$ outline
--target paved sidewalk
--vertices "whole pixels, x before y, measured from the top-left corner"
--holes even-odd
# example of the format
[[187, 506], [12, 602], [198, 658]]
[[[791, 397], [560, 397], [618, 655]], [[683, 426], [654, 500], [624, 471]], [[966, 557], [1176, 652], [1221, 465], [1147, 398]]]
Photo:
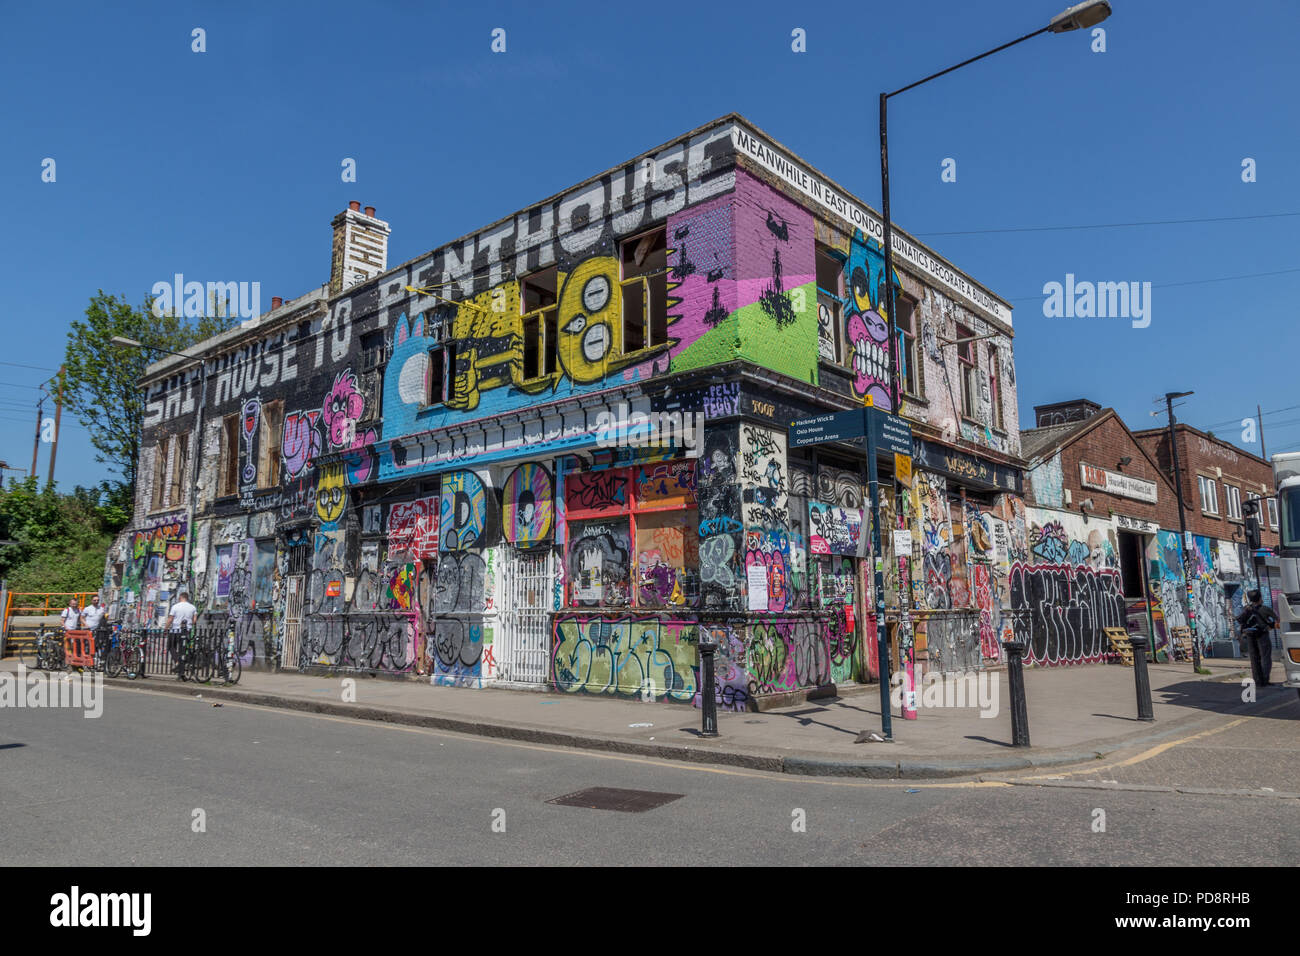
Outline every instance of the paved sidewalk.
[[183, 684], [169, 678], [106, 681], [111, 686], [243, 702], [534, 742], [795, 773], [889, 778], [957, 776], [1078, 762], [1169, 735], [1178, 730], [1267, 707], [1292, 690], [1265, 689], [1256, 704], [1241, 701], [1242, 661], [1206, 659], [1211, 675], [1194, 675], [1189, 664], [1150, 664], [1155, 723], [1137, 721], [1133, 669], [1104, 664], [1025, 671], [1032, 748], [1011, 748], [1006, 673], [996, 672], [997, 715], [982, 719], [979, 708], [920, 708], [916, 721], [892, 716], [894, 743], [854, 743], [861, 730], [881, 730], [879, 685], [844, 687], [841, 696], [762, 713], [719, 712], [719, 738], [700, 738], [700, 711], [687, 705], [492, 688], [478, 690], [433, 686], [426, 681], [401, 681], [355, 677], [355, 703], [343, 701], [345, 675], [325, 677], [246, 671], [237, 687]]

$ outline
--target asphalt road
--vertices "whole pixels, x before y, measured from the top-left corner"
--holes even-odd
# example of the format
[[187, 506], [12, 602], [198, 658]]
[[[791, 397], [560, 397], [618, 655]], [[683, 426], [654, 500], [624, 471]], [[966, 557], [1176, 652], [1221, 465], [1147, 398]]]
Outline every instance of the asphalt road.
[[[906, 783], [817, 779], [570, 750], [248, 706], [113, 688], [100, 719], [84, 719], [79, 711], [6, 709], [0, 716], [0, 865], [383, 865], [861, 864], [1293, 865], [1300, 856], [1300, 801], [1268, 794], [1262, 787], [1295, 779], [1297, 705], [1281, 703], [1277, 717], [1262, 716], [1108, 770], [1065, 771], [1051, 781]], [[612, 787], [680, 794], [681, 798], [647, 812], [631, 813], [552, 805], [545, 801], [588, 787]], [[1116, 789], [1102, 782], [1140, 773], [1132, 788], [1167, 783], [1187, 772], [1203, 786], [1250, 787], [1259, 795], [1245, 796]], [[1257, 781], [1251, 767], [1284, 769]], [[1098, 809], [1105, 812], [1105, 832], [1094, 832]], [[200, 809], [206, 832], [194, 832]]]

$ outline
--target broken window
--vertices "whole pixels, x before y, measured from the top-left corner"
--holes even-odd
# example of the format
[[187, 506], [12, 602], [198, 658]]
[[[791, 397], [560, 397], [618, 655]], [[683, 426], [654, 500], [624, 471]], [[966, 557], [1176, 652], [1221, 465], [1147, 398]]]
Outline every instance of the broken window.
[[818, 243], [816, 247], [816, 280], [818, 307], [819, 345], [819, 356], [822, 360], [833, 363], [839, 363], [841, 344], [842, 298], [841, 287], [843, 262], [833, 254], [829, 246]]
[[667, 253], [666, 228], [659, 229], [624, 241], [620, 245], [621, 283], [623, 319], [622, 352], [626, 354], [665, 344], [667, 340], [668, 317], [667, 312]]
[[165, 484], [167, 477], [167, 470], [171, 438], [167, 437], [160, 440], [155, 449], [154, 476], [151, 504], [151, 510], [159, 510], [167, 504], [167, 489]]
[[557, 316], [557, 269], [553, 267], [525, 278], [522, 284], [521, 307], [523, 311], [523, 379], [527, 380], [553, 374], [556, 370]]
[[221, 447], [217, 496], [224, 497], [236, 494], [238, 489], [239, 457], [239, 415], [226, 415], [222, 421]]

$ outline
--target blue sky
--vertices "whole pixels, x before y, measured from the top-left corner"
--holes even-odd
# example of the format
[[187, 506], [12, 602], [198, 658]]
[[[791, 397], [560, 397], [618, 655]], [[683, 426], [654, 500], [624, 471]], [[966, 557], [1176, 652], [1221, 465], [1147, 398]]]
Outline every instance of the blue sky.
[[[389, 263], [396, 264], [582, 180], [726, 112], [737, 111], [878, 209], [878, 96], [1044, 25], [1067, 0], [796, 4], [747, 1], [698, 3], [172, 3], [8, 5], [3, 15], [8, 44], [0, 69], [1, 167], [9, 225], [0, 234], [0, 318], [8, 341], [0, 371], [0, 456], [18, 468], [30, 466], [37, 386], [61, 363], [68, 326], [100, 287], [139, 303], [155, 282], [172, 276], [261, 282], [264, 308], [272, 295], [296, 296], [328, 280], [331, 217], [355, 198], [392, 223]], [[1300, 203], [1300, 67], [1294, 51], [1300, 8], [1293, 0], [1223, 3], [1114, 0], [1102, 54], [1086, 32], [1038, 37], [890, 101], [893, 219], [1014, 305], [1020, 415], [1030, 422], [1034, 405], [1084, 396], [1117, 409], [1133, 429], [1161, 424], [1151, 400], [1167, 391], [1195, 389], [1178, 415], [1198, 427], [1238, 421], [1262, 405], [1269, 453], [1300, 447], [1300, 392], [1296, 380], [1299, 221]], [[1042, 286], [1069, 273], [1080, 280], [1152, 282], [1151, 325], [1137, 330], [1125, 319], [1044, 318]], [[61, 487], [106, 478], [81, 424], [65, 421], [56, 470]], [[1026, 227], [1258, 216], [1235, 221], [1081, 230], [993, 232]], [[358, 183], [339, 180], [343, 157], [357, 159]], [[206, 29], [207, 53], [190, 52], [194, 27]], [[494, 27], [506, 28], [507, 52], [489, 50]], [[43, 158], [57, 160], [57, 182], [41, 182]], [[807, 53], [790, 50], [794, 28], [806, 30]], [[957, 182], [941, 182], [941, 162], [957, 161]], [[1256, 161], [1257, 182], [1241, 182], [1245, 157]], [[1239, 424], [1216, 432], [1239, 441]]]

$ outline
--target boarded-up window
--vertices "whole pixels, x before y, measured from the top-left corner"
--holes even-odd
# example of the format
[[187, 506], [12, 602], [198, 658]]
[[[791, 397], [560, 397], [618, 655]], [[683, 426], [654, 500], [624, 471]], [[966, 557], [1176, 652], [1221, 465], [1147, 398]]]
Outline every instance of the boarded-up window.
[[222, 429], [218, 487], [217, 494], [219, 498], [236, 494], [238, 487], [239, 455], [239, 415], [228, 415], [223, 419]]
[[178, 506], [184, 503], [190, 470], [189, 434], [184, 433], [176, 437], [176, 444], [177, 448], [175, 465], [172, 472], [167, 501], [168, 506]]
[[157, 510], [165, 506], [167, 489], [166, 485], [168, 461], [170, 453], [171, 438], [167, 437], [160, 440], [155, 449], [154, 473], [152, 489], [151, 510]]
[[259, 441], [258, 488], [273, 488], [279, 484], [281, 435], [283, 420], [283, 401], [275, 401], [263, 405]]

